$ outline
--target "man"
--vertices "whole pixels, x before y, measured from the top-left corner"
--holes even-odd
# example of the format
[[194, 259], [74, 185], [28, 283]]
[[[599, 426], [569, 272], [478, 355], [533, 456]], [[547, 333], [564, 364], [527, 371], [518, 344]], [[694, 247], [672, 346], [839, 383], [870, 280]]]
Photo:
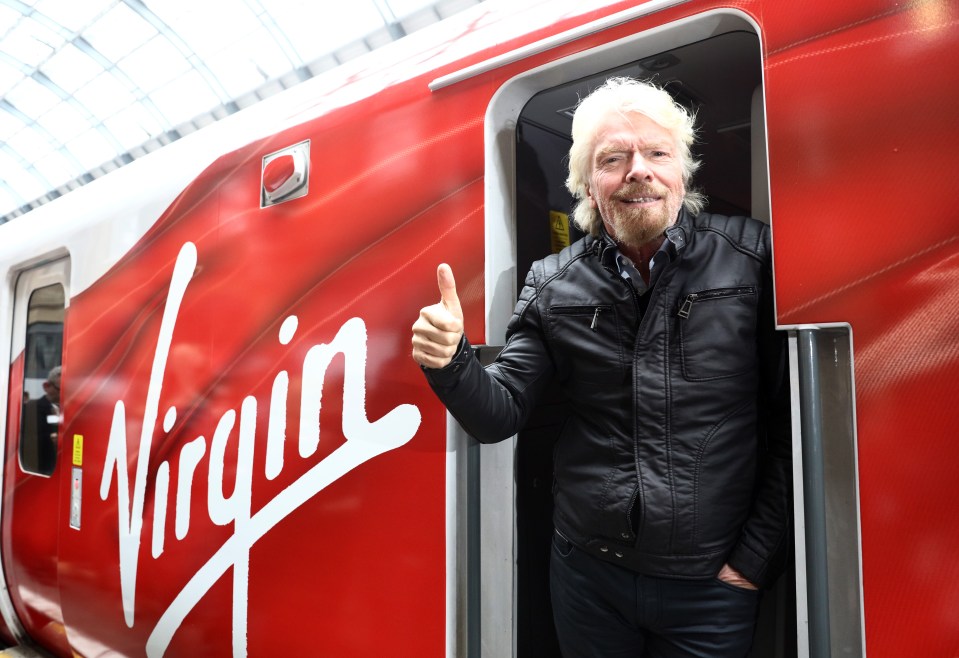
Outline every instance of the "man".
[[35, 400], [28, 401], [24, 404], [21, 445], [21, 458], [24, 468], [31, 472], [50, 474], [55, 469], [57, 446], [57, 436], [60, 419], [60, 399], [61, 367], [57, 366], [50, 370], [46, 379], [42, 384], [44, 395]]
[[774, 330], [768, 226], [754, 220], [701, 213], [702, 197], [688, 189], [697, 164], [689, 152], [694, 136], [693, 118], [659, 88], [616, 77], [582, 101], [574, 115], [568, 187], [579, 200], [573, 218], [588, 235], [560, 253], [533, 264], [507, 330], [507, 342], [496, 362], [484, 370], [470, 353], [451, 269], [444, 264], [437, 270], [441, 302], [423, 309], [413, 328], [413, 356], [448, 409], [472, 435], [484, 442], [501, 440], [519, 431], [548, 382], [557, 378], [571, 408], [554, 450], [554, 535], [549, 580], [557, 632], [565, 657], [743, 656], [750, 651], [760, 588], [770, 585], [782, 568], [789, 548], [791, 445], [784, 338]]

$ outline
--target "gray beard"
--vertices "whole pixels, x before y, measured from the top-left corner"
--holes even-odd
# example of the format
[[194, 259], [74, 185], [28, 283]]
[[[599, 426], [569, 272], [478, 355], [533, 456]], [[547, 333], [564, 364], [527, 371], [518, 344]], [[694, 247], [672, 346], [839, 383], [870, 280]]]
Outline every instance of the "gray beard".
[[661, 209], [651, 210], [645, 209], [637, 212], [621, 213], [615, 226], [613, 238], [626, 246], [637, 250], [651, 241], [661, 236], [674, 220], [667, 206]]

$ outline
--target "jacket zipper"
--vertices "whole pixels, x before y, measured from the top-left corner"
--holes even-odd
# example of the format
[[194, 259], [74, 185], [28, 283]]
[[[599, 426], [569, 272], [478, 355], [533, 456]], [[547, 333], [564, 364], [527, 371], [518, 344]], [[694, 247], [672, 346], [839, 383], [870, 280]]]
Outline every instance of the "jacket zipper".
[[576, 307], [555, 307], [550, 311], [556, 315], [575, 315], [584, 316], [589, 315], [592, 309], [592, 319], [590, 325], [590, 329], [595, 333], [598, 329], [598, 323], [600, 314], [609, 311], [612, 307], [608, 305], [599, 305], [592, 307], [588, 306]]
[[[640, 512], [643, 510], [636, 510], [637, 502], [640, 496], [641, 480], [637, 485], [630, 497], [627, 513], [627, 524], [634, 539], [639, 537], [640, 531], [639, 523], [634, 523], [634, 520], [633, 516], [634, 512]], [[627, 536], [622, 537], [625, 539], [630, 538]]]
[[755, 287], [751, 286], [742, 286], [738, 287], [708, 290], [696, 293], [691, 293], [686, 296], [677, 315], [682, 318], [688, 319], [694, 302], [699, 301], [719, 298], [744, 296], [751, 294], [755, 294]]
[[597, 326], [600, 312], [602, 311], [602, 306], [597, 306], [594, 313], [590, 327], [593, 332], [597, 332]]

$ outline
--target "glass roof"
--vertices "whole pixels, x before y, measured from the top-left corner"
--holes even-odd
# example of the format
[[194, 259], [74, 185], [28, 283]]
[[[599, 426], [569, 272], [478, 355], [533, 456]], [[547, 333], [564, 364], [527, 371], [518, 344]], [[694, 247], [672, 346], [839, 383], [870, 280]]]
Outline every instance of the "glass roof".
[[311, 0], [0, 0], [0, 224], [9, 220], [207, 124], [343, 62], [471, 6], [483, 0], [350, 0], [334, 3]]

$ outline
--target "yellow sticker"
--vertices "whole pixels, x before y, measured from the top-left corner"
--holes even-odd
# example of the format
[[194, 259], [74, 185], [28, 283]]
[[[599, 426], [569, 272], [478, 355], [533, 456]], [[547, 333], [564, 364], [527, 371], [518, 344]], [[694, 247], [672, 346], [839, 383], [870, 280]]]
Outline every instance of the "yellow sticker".
[[566, 213], [555, 211], [550, 211], [550, 228], [552, 252], [557, 253], [570, 244], [569, 225], [569, 219]]
[[82, 466], [83, 448], [83, 435], [75, 434], [73, 438], [73, 465], [78, 467]]

